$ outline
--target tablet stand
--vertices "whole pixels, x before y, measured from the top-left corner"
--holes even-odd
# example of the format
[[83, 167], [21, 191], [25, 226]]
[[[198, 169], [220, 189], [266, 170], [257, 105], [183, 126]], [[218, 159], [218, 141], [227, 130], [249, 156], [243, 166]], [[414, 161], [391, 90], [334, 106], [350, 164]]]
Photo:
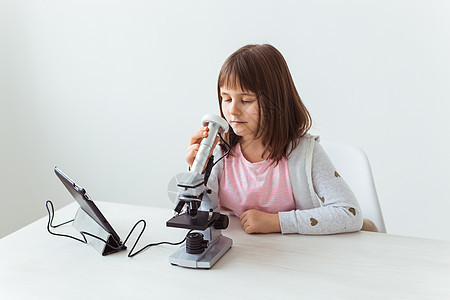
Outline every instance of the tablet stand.
[[[81, 208], [79, 208], [74, 219], [73, 224], [74, 228], [78, 230], [86, 239], [88, 243], [92, 245], [98, 252], [105, 256], [106, 255], [117, 252], [121, 250], [125, 250], [127, 248], [121, 245], [113, 238], [111, 234], [102, 227]], [[93, 237], [83, 233], [88, 233], [92, 235], [96, 236], [108, 242], [106, 244], [101, 240]]]

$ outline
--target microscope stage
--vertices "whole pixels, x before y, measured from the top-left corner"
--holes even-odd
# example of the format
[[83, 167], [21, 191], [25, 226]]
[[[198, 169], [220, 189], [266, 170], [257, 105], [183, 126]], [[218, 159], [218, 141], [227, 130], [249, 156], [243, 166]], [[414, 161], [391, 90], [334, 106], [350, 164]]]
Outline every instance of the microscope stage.
[[205, 211], [198, 211], [196, 216], [193, 217], [186, 213], [176, 216], [166, 222], [166, 226], [179, 228], [199, 230], [205, 230], [209, 227], [220, 218], [220, 213], [216, 212], [213, 212], [211, 218], [209, 218], [210, 213]]

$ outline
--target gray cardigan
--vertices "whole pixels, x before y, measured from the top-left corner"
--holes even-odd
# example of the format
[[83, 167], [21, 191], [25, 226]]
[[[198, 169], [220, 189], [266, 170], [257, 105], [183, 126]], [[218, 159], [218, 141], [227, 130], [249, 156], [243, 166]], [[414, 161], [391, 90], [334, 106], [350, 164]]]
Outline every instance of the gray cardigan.
[[[319, 137], [307, 135], [300, 139], [299, 144], [288, 157], [288, 166], [292, 189], [296, 204], [296, 210], [279, 212], [279, 218], [282, 233], [318, 234], [328, 234], [359, 231], [362, 226], [363, 219], [359, 205], [352, 191], [337, 171], [319, 143]], [[210, 196], [212, 203], [218, 203], [219, 182], [223, 171], [223, 160], [220, 160], [212, 170], [207, 186], [213, 191]], [[215, 160], [221, 156], [220, 146], [214, 150]]]

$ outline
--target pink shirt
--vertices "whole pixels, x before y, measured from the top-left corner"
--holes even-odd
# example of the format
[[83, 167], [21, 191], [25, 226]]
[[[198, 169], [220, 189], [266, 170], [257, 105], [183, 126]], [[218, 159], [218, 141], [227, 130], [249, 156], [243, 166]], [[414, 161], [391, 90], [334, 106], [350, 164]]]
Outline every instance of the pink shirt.
[[224, 157], [223, 172], [219, 184], [219, 204], [222, 209], [232, 211], [235, 215], [239, 216], [244, 212], [250, 209], [255, 209], [269, 213], [277, 213], [283, 211], [288, 211], [296, 209], [288, 168], [288, 160], [284, 158], [275, 166], [271, 165], [272, 160], [267, 160], [255, 163], [248, 162], [243, 155], [239, 143], [234, 147], [233, 156]]

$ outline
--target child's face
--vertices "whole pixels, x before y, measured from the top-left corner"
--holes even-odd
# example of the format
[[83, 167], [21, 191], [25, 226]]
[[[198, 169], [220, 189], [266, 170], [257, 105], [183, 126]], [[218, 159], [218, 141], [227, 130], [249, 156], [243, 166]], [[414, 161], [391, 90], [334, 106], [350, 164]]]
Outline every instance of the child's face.
[[222, 100], [221, 104], [224, 115], [227, 121], [233, 129], [236, 135], [240, 136], [243, 140], [254, 139], [257, 131], [259, 118], [259, 112], [258, 101], [254, 92], [244, 92], [241, 88], [233, 89], [234, 88], [221, 87], [220, 92]]

